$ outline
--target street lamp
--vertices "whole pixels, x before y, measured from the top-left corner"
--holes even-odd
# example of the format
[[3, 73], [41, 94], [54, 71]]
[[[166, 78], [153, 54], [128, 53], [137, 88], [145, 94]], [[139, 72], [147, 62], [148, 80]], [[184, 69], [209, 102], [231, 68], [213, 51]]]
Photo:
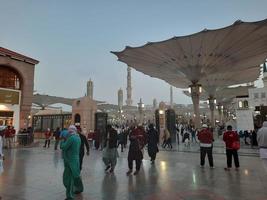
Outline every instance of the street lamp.
[[138, 105], [138, 109], [140, 118], [140, 122], [143, 123], [143, 117], [142, 113], [143, 115], [144, 103], [142, 101], [141, 97], [140, 100], [138, 104], [136, 105]]
[[202, 91], [202, 86], [199, 84], [195, 83], [189, 86], [189, 92], [191, 95], [192, 100], [194, 108], [195, 120], [194, 118], [195, 126], [196, 128], [200, 128], [200, 110], [199, 105], [200, 99], [200, 95]]
[[159, 110], [159, 114], [163, 115], [164, 114], [164, 110]]
[[28, 115], [27, 120], [27, 129], [29, 127], [31, 118], [31, 115]]
[[[212, 104], [216, 104], [216, 102], [217, 102], [215, 98], [208, 98], [207, 103], [208, 105]], [[219, 106], [216, 106], [216, 110], [218, 107]]]
[[190, 94], [197, 93], [199, 94], [202, 93], [202, 88], [201, 84], [192, 84], [191, 86], [190, 84], [188, 90]]

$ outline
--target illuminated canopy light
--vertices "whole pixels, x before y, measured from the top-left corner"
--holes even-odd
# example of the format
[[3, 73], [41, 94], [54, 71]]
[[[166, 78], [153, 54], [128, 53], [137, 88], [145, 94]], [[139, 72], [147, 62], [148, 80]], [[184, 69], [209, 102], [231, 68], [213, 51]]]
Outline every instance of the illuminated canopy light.
[[159, 110], [159, 114], [164, 114], [164, 110]]

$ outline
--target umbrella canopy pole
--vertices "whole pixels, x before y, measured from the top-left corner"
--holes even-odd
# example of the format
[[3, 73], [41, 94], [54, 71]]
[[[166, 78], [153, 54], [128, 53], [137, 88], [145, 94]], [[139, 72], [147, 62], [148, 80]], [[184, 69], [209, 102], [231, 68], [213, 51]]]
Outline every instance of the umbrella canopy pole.
[[222, 105], [218, 105], [218, 111], [220, 124], [223, 124], [222, 120], [223, 122], [222, 114], [223, 110], [223, 106]]
[[214, 97], [212, 96], [210, 96], [208, 100], [210, 110], [210, 114], [211, 126], [213, 129], [215, 126], [214, 111], [215, 107], [215, 101], [216, 101]]
[[193, 84], [189, 86], [189, 89], [191, 93], [192, 103], [193, 101], [194, 113], [194, 122], [195, 128], [199, 128], [201, 127], [200, 120], [200, 111], [199, 107], [200, 97], [200, 93], [202, 92], [202, 88], [200, 84]]

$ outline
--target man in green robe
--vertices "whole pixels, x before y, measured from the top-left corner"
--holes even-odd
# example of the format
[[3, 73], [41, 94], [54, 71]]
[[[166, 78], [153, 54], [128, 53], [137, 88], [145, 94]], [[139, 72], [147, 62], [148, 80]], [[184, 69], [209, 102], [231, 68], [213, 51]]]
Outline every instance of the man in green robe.
[[69, 133], [65, 140], [61, 142], [60, 147], [61, 148], [63, 152], [64, 168], [63, 179], [63, 183], [66, 189], [66, 200], [70, 200], [74, 199], [74, 194], [78, 194], [82, 192], [83, 192], [83, 184], [80, 175], [79, 156], [81, 141], [79, 135], [77, 134], [77, 130], [75, 126], [71, 125], [68, 130]]

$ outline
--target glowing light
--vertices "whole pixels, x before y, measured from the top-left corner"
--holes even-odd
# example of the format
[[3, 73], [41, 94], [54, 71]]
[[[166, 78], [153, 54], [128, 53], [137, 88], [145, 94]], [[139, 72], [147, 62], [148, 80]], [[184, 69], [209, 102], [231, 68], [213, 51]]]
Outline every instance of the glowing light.
[[4, 105], [1, 105], [0, 103], [0, 110], [8, 110], [8, 107]]
[[193, 178], [192, 176], [193, 180], [194, 185], [196, 182], [196, 176], [194, 172], [193, 173]]
[[162, 170], [165, 171], [166, 169], [166, 162], [165, 161], [161, 161], [160, 164]]
[[243, 105], [242, 101], [239, 101], [238, 103], [240, 109], [241, 107], [242, 109]]
[[249, 173], [247, 169], [244, 170], [245, 175], [248, 175]]
[[159, 110], [159, 114], [164, 114], [164, 111], [163, 110]]

